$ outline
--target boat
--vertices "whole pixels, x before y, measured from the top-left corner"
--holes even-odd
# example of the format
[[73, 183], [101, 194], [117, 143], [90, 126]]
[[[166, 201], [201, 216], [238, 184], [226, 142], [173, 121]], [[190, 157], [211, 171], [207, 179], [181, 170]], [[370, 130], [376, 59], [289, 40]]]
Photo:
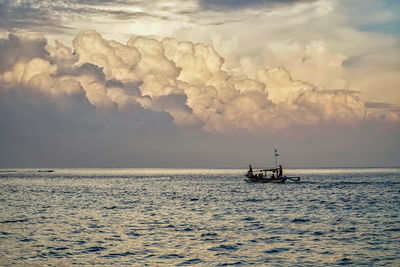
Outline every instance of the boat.
[[48, 172], [46, 173], [54, 172], [54, 170], [38, 170], [38, 172]]
[[288, 177], [283, 175], [282, 174], [282, 167], [283, 166], [279, 165], [279, 168], [263, 169], [257, 170], [253, 170], [251, 165], [249, 165], [249, 169], [247, 173], [246, 174], [246, 178], [247, 176], [249, 182], [268, 183], [285, 183]]
[[247, 177], [246, 181], [250, 182], [265, 183], [284, 183], [288, 180], [295, 181], [300, 181], [300, 177], [291, 177], [283, 175], [283, 169], [281, 164], [278, 168], [278, 166], [276, 157], [279, 156], [279, 155], [276, 149], [274, 150], [275, 154], [275, 168], [253, 170], [253, 169], [250, 163], [249, 168], [249, 169], [245, 176]]
[[279, 165], [279, 168], [263, 169], [257, 170], [253, 170], [251, 165], [249, 165], [249, 169], [245, 176], [247, 177], [246, 181], [250, 182], [265, 183], [284, 183], [288, 180], [294, 181], [296, 182], [300, 181], [300, 177], [291, 177], [284, 175], [283, 174], [281, 165]]

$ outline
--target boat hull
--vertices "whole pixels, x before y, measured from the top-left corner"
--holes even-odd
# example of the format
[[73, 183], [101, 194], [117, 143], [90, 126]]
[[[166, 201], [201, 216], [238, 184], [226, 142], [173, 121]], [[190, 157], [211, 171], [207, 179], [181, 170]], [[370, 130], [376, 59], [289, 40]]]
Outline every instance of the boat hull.
[[286, 183], [284, 182], [288, 179], [286, 177], [272, 178], [274, 179], [268, 178], [260, 178], [253, 176], [252, 177], [248, 177], [248, 179], [250, 182], [259, 183]]

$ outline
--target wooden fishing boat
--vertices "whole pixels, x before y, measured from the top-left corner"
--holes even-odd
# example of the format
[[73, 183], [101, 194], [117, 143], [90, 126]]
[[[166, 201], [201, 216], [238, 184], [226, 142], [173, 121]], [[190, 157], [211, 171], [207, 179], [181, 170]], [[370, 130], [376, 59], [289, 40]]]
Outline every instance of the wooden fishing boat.
[[278, 168], [277, 160], [277, 156], [279, 156], [278, 152], [275, 148], [274, 152], [275, 160], [275, 168], [266, 169], [254, 170], [253, 170], [251, 165], [249, 165], [249, 169], [246, 175], [247, 178], [249, 178], [245, 180], [249, 182], [268, 183], [285, 183], [288, 179], [292, 181], [300, 181], [300, 177], [290, 177], [283, 175], [283, 170], [281, 165], [280, 164]]
[[246, 178], [247, 176], [249, 182], [268, 183], [284, 183], [287, 179], [288, 177], [282, 175], [282, 167], [280, 164], [279, 168], [253, 170], [251, 165], [249, 165], [249, 170], [246, 175]]

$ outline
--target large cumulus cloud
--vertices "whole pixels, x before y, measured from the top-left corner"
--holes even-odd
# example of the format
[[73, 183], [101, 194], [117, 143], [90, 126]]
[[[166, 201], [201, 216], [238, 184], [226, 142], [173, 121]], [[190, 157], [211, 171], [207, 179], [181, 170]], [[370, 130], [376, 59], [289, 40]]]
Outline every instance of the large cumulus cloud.
[[172, 38], [166, 38], [161, 41], [143, 36], [137, 36], [128, 40], [126, 44], [104, 39], [100, 34], [94, 31], [85, 31], [75, 37], [72, 49], [59, 42], [49, 46], [45, 38], [12, 35], [0, 41], [0, 82], [2, 93], [13, 91], [19, 92], [21, 96], [32, 94], [39, 94], [51, 99], [59, 99], [78, 96], [86, 101], [85, 103], [102, 112], [137, 112], [137, 110], [169, 114], [176, 125], [183, 127], [193, 127], [220, 134], [277, 132], [298, 126], [311, 126], [333, 123], [341, 125], [353, 125], [368, 120], [384, 120], [399, 121], [398, 112], [387, 110], [378, 112], [367, 110], [365, 103], [359, 98], [357, 92], [349, 90], [333, 90], [316, 86], [305, 81], [294, 80], [289, 71], [282, 67], [262, 67], [257, 69], [251, 79], [245, 74], [231, 74], [223, 69], [224, 59], [209, 45], [180, 42]]
[[[98, 32], [88, 31], [77, 35], [71, 48], [60, 42], [48, 44], [46, 38], [30, 35], [12, 35], [0, 40], [0, 166], [49, 166], [53, 167], [122, 166], [160, 167], [171, 166], [245, 167], [249, 160], [257, 164], [265, 164], [265, 151], [259, 149], [261, 143], [266, 147], [278, 146], [286, 157], [284, 162], [310, 166], [310, 159], [315, 153], [314, 164], [324, 164], [325, 160], [340, 165], [353, 160], [353, 164], [397, 164], [398, 146], [393, 145], [398, 137], [399, 110], [394, 106], [383, 103], [365, 102], [358, 97], [358, 92], [349, 90], [335, 90], [315, 86], [311, 83], [293, 79], [291, 73], [283, 67], [263, 67], [256, 69], [251, 76], [240, 72], [233, 74], [224, 70], [224, 59], [209, 45], [180, 42], [169, 37], [160, 41], [137, 35], [124, 44], [104, 39]], [[361, 153], [346, 154], [349, 146], [357, 143]], [[378, 155], [385, 155], [393, 161], [388, 163]], [[302, 161], [304, 152], [308, 150], [309, 156]], [[324, 149], [330, 151], [329, 156], [320, 152]]]

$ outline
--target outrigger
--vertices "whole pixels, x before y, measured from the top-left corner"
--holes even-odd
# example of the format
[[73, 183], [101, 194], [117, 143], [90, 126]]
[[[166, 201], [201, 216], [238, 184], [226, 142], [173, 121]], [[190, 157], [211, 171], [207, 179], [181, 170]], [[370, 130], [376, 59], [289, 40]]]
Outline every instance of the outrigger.
[[253, 170], [251, 165], [249, 165], [249, 169], [246, 175], [248, 179], [246, 180], [250, 182], [269, 183], [285, 183], [288, 179], [292, 181], [300, 181], [300, 177], [290, 177], [283, 175], [283, 172], [282, 165], [277, 166], [277, 161], [276, 157], [279, 156], [276, 149], [275, 150], [275, 168], [267, 169]]

